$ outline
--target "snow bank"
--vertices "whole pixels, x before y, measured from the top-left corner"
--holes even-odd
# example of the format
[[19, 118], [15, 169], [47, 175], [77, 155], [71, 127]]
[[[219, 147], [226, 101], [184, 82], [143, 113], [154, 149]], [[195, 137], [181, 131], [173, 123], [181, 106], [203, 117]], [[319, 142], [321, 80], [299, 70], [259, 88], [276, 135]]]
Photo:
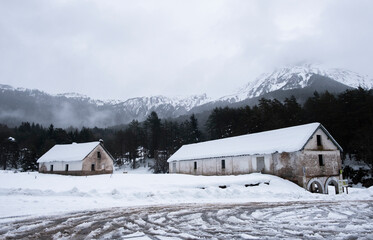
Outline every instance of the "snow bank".
[[177, 174], [119, 174], [91, 176], [67, 176], [33, 173], [17, 173], [0, 171], [0, 204], [7, 207], [0, 208], [0, 222], [9, 220], [9, 217], [20, 217], [32, 215], [45, 215], [58, 213], [102, 208], [161, 204], [196, 203], [266, 202], [320, 200], [324, 201], [358, 200], [373, 200], [373, 188], [365, 189], [349, 189], [350, 194], [330, 195], [313, 194], [288, 181], [275, 176], [256, 173], [236, 176], [196, 176]]

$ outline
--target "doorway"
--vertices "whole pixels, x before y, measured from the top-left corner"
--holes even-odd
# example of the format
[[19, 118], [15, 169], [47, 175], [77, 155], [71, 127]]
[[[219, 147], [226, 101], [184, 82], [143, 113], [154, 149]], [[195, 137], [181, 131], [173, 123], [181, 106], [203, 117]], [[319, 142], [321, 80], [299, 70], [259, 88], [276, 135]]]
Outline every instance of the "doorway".
[[256, 158], [257, 164], [257, 172], [259, 172], [263, 173], [265, 169], [265, 166], [264, 157], [258, 157]]

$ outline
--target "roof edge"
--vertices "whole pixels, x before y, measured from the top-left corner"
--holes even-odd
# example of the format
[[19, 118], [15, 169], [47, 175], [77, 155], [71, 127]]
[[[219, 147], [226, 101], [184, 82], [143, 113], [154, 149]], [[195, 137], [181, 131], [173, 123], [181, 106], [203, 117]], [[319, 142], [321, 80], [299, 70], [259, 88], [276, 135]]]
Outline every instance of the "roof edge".
[[[305, 147], [310, 140], [318, 129], [321, 129], [342, 153], [343, 149], [338, 143], [331, 135], [321, 123], [317, 122], [310, 122], [312, 123], [302, 124], [303, 125], [314, 124], [314, 129], [311, 133], [311, 130], [310, 133], [309, 137], [305, 139], [303, 146], [302, 145], [298, 145], [299, 149], [295, 150], [298, 151], [304, 150]], [[242, 154], [224, 155], [220, 156], [202, 157], [198, 157], [182, 159], [172, 159], [172, 155], [167, 161], [168, 163], [173, 162], [183, 161], [198, 160], [203, 159], [224, 158], [231, 157], [246, 156], [263, 155], [276, 153], [277, 151], [273, 152], [249, 154]], [[187, 144], [182, 146], [182, 147], [192, 145], [196, 145], [201, 143], [194, 143], [192, 144]], [[216, 139], [214, 140], [210, 140], [213, 141], [218, 141], [223, 139]], [[177, 151], [179, 151], [183, 148], [181, 148]], [[268, 131], [263, 131], [263, 132], [267, 132]], [[207, 141], [205, 142], [210, 142], [211, 141]], [[240, 136], [236, 136], [234, 137], [238, 137]], [[300, 126], [302, 125], [297, 125]], [[271, 131], [273, 130], [268, 130]], [[244, 135], [239, 135], [242, 136]]]
[[338, 143], [327, 130], [321, 123], [315, 122], [319, 124], [319, 125], [310, 136], [307, 140], [303, 146], [300, 150], [304, 150], [304, 148], [307, 144], [309, 141], [313, 136], [318, 129], [320, 129], [324, 131], [324, 132], [337, 147], [342, 153], [343, 151], [343, 149]]
[[[42, 163], [45, 161], [41, 162], [39, 160], [43, 158], [44, 154], [45, 155], [52, 149], [56, 146], [63, 146], [75, 144], [77, 145], [82, 144], [97, 143], [97, 144], [87, 155], [86, 154], [84, 158], [79, 160], [69, 161], [70, 162], [74, 162], [83, 161], [95, 148], [99, 145], [101, 145], [101, 142], [97, 141], [93, 141], [91, 142], [77, 143], [61, 144], [56, 144], [46, 152], [40, 157], [38, 159], [36, 162], [38, 163]], [[64, 162], [62, 161], [46, 161], [49, 162]], [[107, 151], [106, 148], [105, 150]]]

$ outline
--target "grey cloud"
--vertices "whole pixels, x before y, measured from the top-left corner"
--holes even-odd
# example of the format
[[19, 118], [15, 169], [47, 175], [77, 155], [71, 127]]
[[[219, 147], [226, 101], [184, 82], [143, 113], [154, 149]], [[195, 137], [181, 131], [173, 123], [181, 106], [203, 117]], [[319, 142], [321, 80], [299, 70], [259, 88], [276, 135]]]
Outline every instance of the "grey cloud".
[[0, 82], [18, 87], [37, 88], [51, 93], [78, 92], [94, 98], [113, 98], [126, 99], [131, 97], [155, 95], [187, 95], [205, 92], [212, 96], [225, 95], [251, 80], [264, 71], [269, 71], [274, 68], [303, 61], [320, 62], [337, 67], [343, 67], [366, 74], [373, 75], [370, 61], [373, 51], [371, 46], [373, 31], [371, 27], [373, 2], [367, 0], [359, 1], [293, 1], [289, 0], [273, 1], [115, 1], [32, 1], [21, 2], [6, 0], [0, 2]]

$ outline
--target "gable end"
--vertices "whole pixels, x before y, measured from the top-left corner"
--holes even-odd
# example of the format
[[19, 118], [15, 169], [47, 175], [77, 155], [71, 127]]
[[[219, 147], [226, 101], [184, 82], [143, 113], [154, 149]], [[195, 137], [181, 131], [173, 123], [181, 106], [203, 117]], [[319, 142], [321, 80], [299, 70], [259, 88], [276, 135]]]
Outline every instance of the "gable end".
[[115, 161], [113, 157], [103, 145], [103, 144], [100, 143], [90, 151], [82, 160], [86, 159], [98, 146], [102, 146], [101, 147], [105, 152], [111, 159], [114, 163]]
[[305, 147], [313, 137], [318, 130], [321, 129], [333, 143], [342, 153], [343, 151], [343, 149], [331, 135], [321, 123], [314, 131], [310, 136], [308, 140], [305, 143], [301, 149], [302, 150], [304, 150]]

